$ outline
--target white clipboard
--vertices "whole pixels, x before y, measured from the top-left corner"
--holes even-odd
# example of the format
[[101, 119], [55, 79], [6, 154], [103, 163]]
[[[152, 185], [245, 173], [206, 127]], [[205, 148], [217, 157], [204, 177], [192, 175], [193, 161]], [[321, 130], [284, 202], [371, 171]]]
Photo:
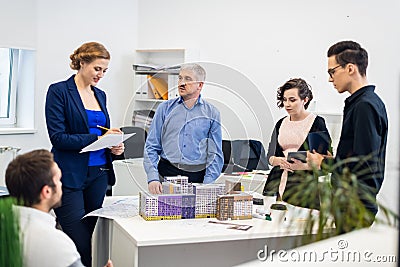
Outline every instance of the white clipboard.
[[137, 133], [131, 133], [129, 134], [108, 134], [104, 136], [96, 141], [83, 148], [80, 152], [81, 153], [87, 152], [100, 150], [101, 149], [110, 147], [115, 146], [123, 142], [131, 137]]

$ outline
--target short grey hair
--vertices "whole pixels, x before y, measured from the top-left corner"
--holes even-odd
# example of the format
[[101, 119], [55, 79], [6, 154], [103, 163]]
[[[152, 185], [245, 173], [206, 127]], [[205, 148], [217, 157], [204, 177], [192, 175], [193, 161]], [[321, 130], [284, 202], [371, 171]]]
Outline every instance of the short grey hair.
[[188, 70], [192, 71], [196, 75], [197, 81], [199, 81], [204, 82], [206, 77], [206, 72], [203, 67], [198, 64], [194, 63], [186, 63], [182, 65], [181, 66], [181, 70]]

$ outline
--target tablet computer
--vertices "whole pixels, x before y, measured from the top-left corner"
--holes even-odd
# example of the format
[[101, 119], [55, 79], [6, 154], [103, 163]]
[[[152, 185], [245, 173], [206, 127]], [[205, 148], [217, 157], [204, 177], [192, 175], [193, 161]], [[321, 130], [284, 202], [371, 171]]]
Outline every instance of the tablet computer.
[[325, 131], [320, 131], [318, 132], [312, 132], [308, 134], [308, 140], [309, 150], [312, 152], [314, 150], [319, 153], [325, 155], [327, 154], [331, 141], [329, 134]]
[[288, 162], [293, 163], [294, 161], [292, 160], [293, 158], [299, 160], [304, 163], [306, 163], [307, 153], [306, 151], [297, 151], [295, 152], [289, 152], [287, 158]]

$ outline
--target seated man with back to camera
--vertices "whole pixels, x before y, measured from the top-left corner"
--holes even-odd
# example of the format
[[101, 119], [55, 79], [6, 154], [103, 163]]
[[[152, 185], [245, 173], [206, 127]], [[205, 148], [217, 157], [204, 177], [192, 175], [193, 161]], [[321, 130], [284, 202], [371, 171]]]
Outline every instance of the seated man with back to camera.
[[[7, 187], [11, 197], [15, 198], [18, 204], [14, 207], [19, 217], [19, 222], [23, 245], [23, 265], [27, 267], [46, 266], [56, 267], [58, 266], [63, 267], [68, 266], [77, 267], [84, 266], [81, 261], [81, 258], [74, 243], [66, 234], [55, 227], [56, 221], [54, 217], [49, 214], [50, 210], [61, 205], [62, 190], [61, 171], [57, 164], [53, 158], [53, 154], [46, 150], [42, 149], [29, 152], [18, 156], [12, 161], [8, 165], [5, 176]], [[109, 260], [105, 267], [112, 267], [113, 263]]]
[[185, 64], [181, 66], [178, 82], [179, 97], [161, 103], [157, 109], [151, 125], [145, 146], [144, 161], [144, 167], [147, 174], [148, 184], [150, 193], [158, 194], [162, 193], [162, 188], [160, 180], [167, 176], [178, 176], [176, 175], [188, 176], [189, 182], [210, 183], [214, 182], [219, 176], [221, 172], [223, 164], [222, 143], [222, 134], [220, 120], [220, 114], [216, 107], [204, 100], [200, 94], [204, 84], [206, 72], [199, 64]]

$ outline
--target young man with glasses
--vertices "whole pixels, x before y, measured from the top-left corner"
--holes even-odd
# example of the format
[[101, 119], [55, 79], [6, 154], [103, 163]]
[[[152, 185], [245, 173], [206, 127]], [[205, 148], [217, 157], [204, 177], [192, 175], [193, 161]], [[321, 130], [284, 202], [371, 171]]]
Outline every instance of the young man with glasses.
[[[335, 190], [340, 187], [340, 173], [342, 173], [343, 167], [348, 167], [351, 173], [357, 176], [358, 187], [363, 189], [358, 191], [359, 198], [366, 209], [368, 213], [360, 227], [365, 227], [371, 225], [374, 221], [377, 210], [376, 197], [381, 187], [384, 178], [385, 158], [388, 128], [388, 120], [385, 105], [375, 92], [375, 86], [369, 84], [366, 75], [366, 71], [368, 64], [368, 56], [367, 51], [354, 41], [341, 41], [330, 47], [327, 54], [328, 58], [328, 66], [329, 82], [332, 82], [336, 90], [340, 93], [348, 92], [350, 95], [345, 101], [342, 129], [340, 138], [335, 157], [333, 160], [335, 163], [350, 158], [356, 158], [357, 160], [340, 165], [340, 169], [336, 168], [333, 172], [332, 177], [332, 184]], [[308, 153], [308, 160], [319, 166], [323, 161], [328, 162], [329, 160], [317, 153]], [[341, 220], [335, 223], [340, 224]]]

